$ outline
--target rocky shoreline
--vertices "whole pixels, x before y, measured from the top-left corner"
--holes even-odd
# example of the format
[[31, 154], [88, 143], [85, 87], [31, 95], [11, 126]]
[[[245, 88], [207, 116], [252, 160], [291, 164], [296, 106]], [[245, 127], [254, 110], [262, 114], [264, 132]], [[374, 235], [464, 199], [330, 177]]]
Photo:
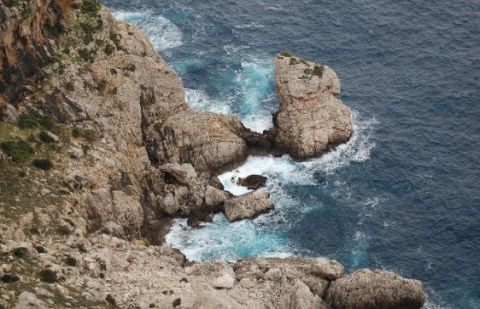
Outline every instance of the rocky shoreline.
[[280, 108], [274, 119], [274, 128], [262, 134], [249, 131], [237, 117], [192, 110], [185, 101], [184, 89], [177, 75], [154, 50], [148, 38], [135, 27], [113, 19], [109, 11], [95, 0], [23, 0], [0, 2], [0, 27], [3, 35], [0, 39], [0, 119], [0, 279], [0, 308], [100, 307], [181, 308], [420, 308], [427, 300], [420, 281], [403, 278], [390, 272], [363, 270], [347, 275], [338, 262], [322, 258], [253, 258], [231, 263], [220, 261], [197, 263], [187, 262], [182, 254], [159, 241], [168, 229], [168, 221], [175, 217], [187, 217], [191, 226], [208, 219], [214, 213], [223, 211], [230, 221], [252, 218], [274, 207], [258, 178], [253, 192], [236, 198], [224, 190], [216, 175], [221, 171], [241, 163], [253, 152], [289, 154], [298, 160], [320, 155], [330, 147], [348, 140], [352, 132], [350, 112], [336, 96], [340, 93], [340, 81], [333, 70], [286, 54], [278, 55], [275, 60], [276, 80]]

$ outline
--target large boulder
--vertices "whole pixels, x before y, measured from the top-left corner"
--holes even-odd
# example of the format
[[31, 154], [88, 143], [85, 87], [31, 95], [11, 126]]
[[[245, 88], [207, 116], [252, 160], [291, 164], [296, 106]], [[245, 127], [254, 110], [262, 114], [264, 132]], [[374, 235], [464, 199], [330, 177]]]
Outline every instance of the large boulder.
[[421, 308], [428, 298], [420, 281], [411, 279], [406, 279], [390, 271], [361, 269], [349, 275], [334, 281], [328, 289], [325, 298], [332, 307], [345, 309], [352, 308], [371, 308], [400, 309], [398, 308], [410, 309]]
[[274, 208], [274, 206], [270, 198], [269, 193], [262, 189], [260, 189], [253, 192], [248, 193], [240, 196], [234, 197], [228, 200], [224, 203], [224, 212], [228, 220], [231, 222], [249, 218], [253, 218], [259, 215], [269, 211]]
[[280, 107], [274, 121], [275, 126], [273, 134], [274, 142], [277, 150], [288, 153], [296, 159], [304, 159], [322, 154], [329, 145], [334, 145], [345, 142], [349, 139], [352, 133], [352, 128], [350, 110], [336, 97], [340, 92], [340, 81], [335, 73], [331, 68], [291, 56], [287, 55], [278, 55], [275, 60], [276, 86]]

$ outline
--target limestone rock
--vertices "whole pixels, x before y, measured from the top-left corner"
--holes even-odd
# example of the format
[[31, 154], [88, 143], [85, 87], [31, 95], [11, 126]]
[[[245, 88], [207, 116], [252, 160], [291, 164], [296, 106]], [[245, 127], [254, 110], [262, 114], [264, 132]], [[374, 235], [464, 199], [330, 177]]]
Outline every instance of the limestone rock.
[[247, 145], [245, 140], [240, 137], [240, 130], [248, 131], [243, 126], [237, 117], [222, 115], [211, 113], [205, 113], [188, 110], [176, 114], [169, 118], [163, 127], [161, 132], [164, 154], [170, 162], [190, 163], [199, 171], [215, 171], [229, 165], [243, 161], [247, 155]]
[[248, 189], [252, 189], [255, 190], [265, 186], [266, 183], [268, 179], [267, 177], [260, 175], [250, 175], [246, 177], [238, 179], [237, 184], [247, 187]]
[[228, 192], [219, 189], [212, 186], [207, 186], [205, 193], [205, 204], [213, 208], [220, 206], [230, 197], [230, 193], [229, 195]]
[[315, 259], [315, 261], [312, 265], [311, 270], [312, 274], [313, 274], [328, 280], [335, 280], [341, 278], [344, 272], [344, 268], [343, 265], [336, 261], [321, 257]]
[[208, 288], [201, 289], [197, 295], [195, 302], [192, 307], [196, 309], [237, 309], [244, 308], [246, 307], [239, 304], [232, 298], [225, 294], [215, 290], [216, 289]]
[[48, 308], [47, 304], [43, 301], [39, 299], [36, 295], [30, 292], [24, 291], [19, 295], [15, 309], [22, 309], [33, 308], [37, 309]]
[[240, 196], [234, 197], [226, 201], [224, 205], [224, 211], [227, 218], [230, 222], [236, 221], [249, 218], [253, 218], [259, 215], [269, 211], [274, 208], [274, 206], [270, 199], [269, 193], [262, 189], [249, 193]]
[[299, 308], [310, 309], [326, 309], [330, 308], [320, 297], [313, 294], [308, 287], [301, 280], [296, 280], [295, 285], [291, 288], [290, 292], [286, 295], [281, 306], [282, 309], [295, 309]]
[[326, 298], [327, 302], [334, 308], [344, 309], [353, 308], [421, 308], [428, 298], [423, 289], [421, 282], [413, 279], [406, 279], [392, 272], [380, 270], [373, 270], [363, 269], [357, 271], [350, 275], [341, 278], [333, 282], [327, 291]]
[[188, 273], [195, 276], [204, 276], [204, 280], [212, 286], [212, 287], [222, 289], [220, 288], [230, 289], [234, 286], [235, 280], [235, 274], [231, 265], [224, 261], [216, 260], [218, 261], [211, 261], [200, 264], [195, 264], [188, 269], [187, 270]]
[[273, 134], [276, 148], [293, 156], [298, 159], [304, 159], [322, 154], [329, 145], [334, 145], [345, 142], [349, 139], [352, 133], [350, 110], [336, 97], [340, 92], [340, 82], [335, 72], [327, 66], [320, 65], [297, 58], [278, 55], [275, 60], [276, 88], [280, 106], [279, 110], [274, 120], [275, 129]]

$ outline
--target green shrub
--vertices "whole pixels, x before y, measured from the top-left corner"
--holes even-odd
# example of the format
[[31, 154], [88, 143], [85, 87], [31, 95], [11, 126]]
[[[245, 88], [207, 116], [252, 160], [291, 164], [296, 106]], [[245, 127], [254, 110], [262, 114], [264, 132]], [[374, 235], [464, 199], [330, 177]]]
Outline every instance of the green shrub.
[[110, 31], [109, 36], [110, 40], [113, 42], [117, 49], [121, 49], [120, 43], [121, 39], [121, 35], [117, 33], [114, 31]]
[[17, 247], [12, 250], [12, 253], [15, 257], [22, 258], [26, 257], [28, 254], [28, 249], [25, 247]]
[[43, 246], [36, 246], [34, 247], [37, 252], [40, 253], [44, 253], [48, 252], [46, 250]]
[[105, 299], [109, 306], [110, 307], [116, 308], [117, 307], [116, 300], [109, 294], [108, 294]]
[[23, 129], [27, 129], [36, 128], [40, 126], [40, 119], [34, 116], [23, 114], [18, 119], [18, 126]]
[[40, 140], [44, 143], [50, 144], [55, 142], [55, 141], [47, 132], [43, 131], [42, 130], [39, 134], [39, 136]]
[[315, 66], [313, 70], [313, 73], [311, 74], [318, 76], [318, 77], [322, 77], [323, 75], [324, 70], [324, 66], [320, 66], [316, 65]]
[[56, 230], [57, 234], [62, 235], [60, 236], [65, 236], [70, 234], [70, 230], [67, 226], [63, 225], [59, 225], [61, 226], [58, 226]]
[[36, 159], [32, 161], [32, 165], [37, 168], [43, 170], [50, 170], [53, 166], [53, 164], [51, 160], [47, 159]]
[[79, 55], [81, 59], [87, 62], [94, 62], [95, 57], [96, 55], [96, 51], [94, 50], [90, 50], [86, 48], [80, 48], [78, 51], [78, 55]]
[[4, 274], [0, 279], [3, 283], [14, 283], [18, 281], [19, 281], [20, 278], [16, 275], [10, 274]]
[[58, 279], [56, 272], [52, 270], [48, 269], [42, 269], [38, 274], [39, 277], [42, 282], [50, 283], [54, 283], [59, 280]]
[[21, 163], [28, 161], [35, 153], [34, 149], [30, 145], [30, 144], [24, 141], [7, 141], [9, 142], [4, 142], [0, 144], [0, 148], [10, 157], [11, 157], [14, 162]]
[[113, 45], [109, 43], [107, 43], [104, 48], [104, 50], [105, 54], [110, 55], [115, 51], [115, 49], [114, 45]]
[[281, 55], [285, 57], [292, 57], [292, 56], [288, 50], [285, 50]]
[[97, 82], [97, 87], [99, 91], [103, 92], [106, 88], [108, 84], [108, 82], [104, 79], [101, 80]]
[[74, 258], [70, 256], [66, 256], [64, 261], [67, 266], [75, 267], [77, 264], [77, 260]]
[[50, 118], [37, 116], [26, 114], [22, 114], [18, 119], [17, 124], [18, 122], [18, 126], [22, 129], [31, 129], [35, 128], [42, 127], [49, 129], [51, 129], [54, 127], [53, 122]]
[[84, 0], [81, 6], [81, 12], [84, 14], [93, 15], [98, 13], [101, 7], [100, 3], [96, 0]]

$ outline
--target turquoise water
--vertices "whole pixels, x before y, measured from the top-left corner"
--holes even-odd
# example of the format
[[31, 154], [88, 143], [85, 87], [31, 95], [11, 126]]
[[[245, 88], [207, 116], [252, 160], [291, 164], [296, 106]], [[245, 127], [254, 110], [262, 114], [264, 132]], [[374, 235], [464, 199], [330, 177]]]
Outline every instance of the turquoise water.
[[179, 219], [167, 239], [190, 258], [200, 260], [218, 258], [235, 259], [245, 256], [325, 255], [341, 261], [351, 271], [362, 267], [385, 268], [423, 281], [429, 293], [428, 308], [480, 308], [480, 212], [480, 1], [380, 1], [368, 0], [340, 1], [287, 0], [237, 1], [109, 1], [105, 3], [113, 8], [116, 16], [138, 25], [149, 35], [158, 51], [179, 73], [187, 90], [187, 99], [195, 109], [236, 114], [252, 129], [260, 131], [271, 126], [271, 114], [277, 106], [274, 90], [272, 59], [276, 53], [288, 49], [296, 55], [331, 66], [342, 79], [342, 100], [352, 109], [355, 133], [350, 142], [319, 158], [306, 162], [294, 162], [290, 158], [252, 157], [239, 169], [221, 177], [228, 189], [237, 194], [243, 193], [229, 179], [259, 172], [269, 177], [268, 187], [277, 209], [254, 220], [228, 224], [223, 215], [217, 215], [213, 222], [198, 230], [183, 228], [187, 223]]

